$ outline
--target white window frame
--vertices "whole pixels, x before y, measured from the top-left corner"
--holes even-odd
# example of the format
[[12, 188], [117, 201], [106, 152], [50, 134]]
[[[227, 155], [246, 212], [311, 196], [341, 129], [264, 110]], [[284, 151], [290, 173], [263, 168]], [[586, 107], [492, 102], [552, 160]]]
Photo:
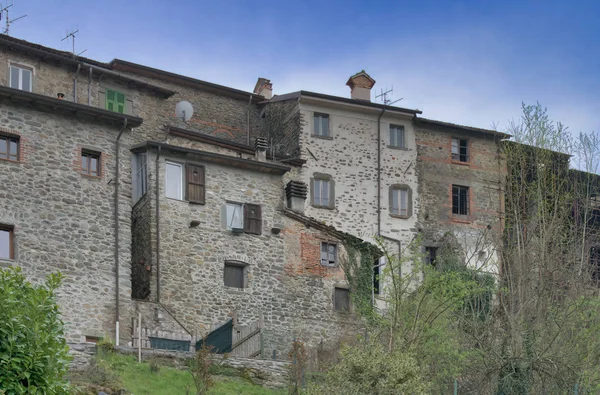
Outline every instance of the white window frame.
[[[165, 196], [168, 198], [178, 200], [184, 200], [184, 183], [185, 169], [185, 165], [181, 163], [169, 161], [165, 161]], [[169, 180], [168, 170], [169, 166], [176, 167], [180, 169], [179, 191], [174, 195], [170, 195], [170, 192], [168, 184]]]
[[[392, 210], [392, 214], [402, 216], [408, 216], [409, 212], [409, 193], [408, 189], [404, 188], [399, 188], [397, 187], [392, 189], [392, 205], [391, 203]], [[397, 206], [397, 212], [394, 212], [394, 210]], [[403, 202], [405, 207], [401, 207]], [[404, 200], [402, 199], [404, 196]]]
[[[330, 118], [329, 114], [315, 112], [313, 115], [313, 135], [319, 137], [331, 137], [330, 124]], [[327, 126], [327, 133], [325, 134], [323, 130], [323, 126], [325, 123]], [[323, 121], [326, 120], [326, 122]]]
[[132, 158], [133, 166], [132, 164], [134, 178], [132, 183], [133, 189], [133, 199], [135, 203], [146, 194], [148, 188], [147, 167], [147, 153], [137, 153]]
[[[390, 138], [389, 142], [389, 146], [395, 148], [406, 148], [406, 133], [404, 125], [398, 125], [390, 124], [389, 129]], [[401, 140], [400, 138], [401, 135]]]
[[[226, 202], [225, 206], [226, 214], [226, 230], [232, 230], [234, 229], [244, 231], [244, 207], [243, 203], [231, 202]], [[235, 216], [236, 210], [239, 210], [239, 223], [234, 223]]]
[[[315, 178], [314, 181], [313, 201], [315, 206], [326, 207], [330, 207], [330, 191], [331, 185], [330, 180]], [[324, 196], [327, 202], [328, 203], [324, 203]], [[326, 186], [326, 188], [323, 187]]]
[[[32, 68], [27, 67], [11, 63], [9, 66], [9, 86], [14, 89], [18, 89], [23, 90], [28, 92], [32, 92], [32, 88], [33, 82], [34, 72]], [[30, 74], [29, 86], [28, 89], [23, 89], [23, 71], [29, 72]], [[16, 69], [18, 72], [18, 87], [12, 87], [12, 79], [13, 69]]]

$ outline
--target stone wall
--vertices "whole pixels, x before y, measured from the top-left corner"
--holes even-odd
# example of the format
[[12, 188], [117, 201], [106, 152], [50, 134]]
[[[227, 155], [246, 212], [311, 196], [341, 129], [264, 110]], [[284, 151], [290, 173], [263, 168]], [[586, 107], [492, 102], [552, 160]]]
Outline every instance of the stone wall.
[[[15, 259], [1, 262], [3, 266], [20, 266], [32, 282], [39, 283], [50, 273], [59, 271], [65, 276], [57, 296], [66, 327], [68, 341], [79, 341], [86, 336], [114, 335], [115, 309], [115, 220], [114, 216], [115, 170], [115, 145], [119, 127], [55, 112], [46, 112], [6, 100], [0, 103], [0, 123], [3, 131], [19, 135], [21, 143], [21, 159], [18, 163], [0, 159], [0, 223], [14, 226]], [[119, 258], [120, 266], [119, 282], [122, 314], [127, 311], [131, 294], [130, 277], [130, 216], [131, 212], [129, 150], [131, 131], [124, 131], [121, 141], [120, 161], [121, 175], [119, 200], [120, 242]], [[81, 149], [90, 149], [101, 153], [101, 175], [96, 177], [81, 175]]]
[[300, 157], [300, 151], [299, 142], [300, 120], [301, 119], [298, 102], [298, 98], [285, 101], [277, 102], [272, 102], [265, 106], [263, 111], [264, 115], [261, 121], [261, 127], [260, 131], [261, 137], [266, 138], [269, 144], [274, 147], [275, 152], [287, 155], [293, 158]]
[[146, 299], [150, 296], [151, 288], [151, 277], [152, 269], [156, 264], [154, 257], [154, 250], [152, 247], [153, 236], [155, 236], [155, 222], [151, 220], [153, 219], [152, 211], [155, 207], [152, 200], [154, 195], [151, 190], [147, 192], [134, 206], [132, 210], [132, 248], [131, 252], [132, 256], [131, 269], [132, 295], [132, 299]]
[[[505, 175], [503, 162], [498, 150], [498, 145], [494, 136], [478, 133], [466, 133], [459, 130], [450, 130], [431, 127], [427, 128], [421, 126], [416, 128], [418, 155], [419, 194], [421, 198], [421, 208], [419, 219], [425, 245], [437, 246], [444, 238], [450, 236], [461, 245], [465, 261], [472, 267], [485, 267], [485, 270], [495, 272], [497, 259], [495, 255], [494, 243], [501, 232], [501, 221], [504, 213], [503, 194], [501, 188]], [[470, 205], [468, 218], [455, 218], [452, 213], [452, 184], [469, 187]], [[451, 140], [453, 136], [468, 140], [469, 154], [469, 162], [460, 164], [451, 160]]]

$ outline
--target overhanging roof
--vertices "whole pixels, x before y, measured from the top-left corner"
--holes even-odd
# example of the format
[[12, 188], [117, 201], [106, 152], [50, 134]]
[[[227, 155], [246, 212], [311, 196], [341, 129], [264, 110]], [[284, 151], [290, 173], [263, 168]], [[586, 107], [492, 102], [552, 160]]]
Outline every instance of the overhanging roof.
[[446, 122], [439, 121], [425, 118], [415, 117], [413, 122], [426, 126], [432, 126], [445, 129], [448, 129], [465, 132], [471, 132], [487, 134], [496, 136], [500, 138], [510, 138], [512, 135], [508, 134], [489, 129], [485, 129], [462, 125]]
[[168, 144], [151, 141], [146, 141], [148, 142], [132, 147], [131, 152], [143, 152], [149, 149], [158, 148], [173, 152], [192, 155], [200, 160], [214, 163], [226, 166], [230, 166], [274, 174], [282, 175], [289, 171], [290, 167], [268, 162], [263, 162], [210, 152], [206, 151], [187, 148]]
[[118, 113], [99, 108], [72, 102], [34, 93], [2, 86], [0, 86], [0, 98], [6, 98], [16, 103], [20, 103], [47, 110], [49, 109], [54, 111], [58, 110], [70, 113], [74, 116], [87, 116], [91, 118], [121, 124], [127, 121], [127, 127], [136, 127], [142, 125], [143, 119], [138, 117]]

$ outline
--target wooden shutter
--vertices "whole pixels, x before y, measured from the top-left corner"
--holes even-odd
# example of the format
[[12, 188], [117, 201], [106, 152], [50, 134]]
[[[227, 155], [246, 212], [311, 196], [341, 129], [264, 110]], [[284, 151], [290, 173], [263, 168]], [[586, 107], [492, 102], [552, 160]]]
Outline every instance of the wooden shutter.
[[234, 287], [239, 288], [244, 288], [244, 268], [241, 266], [231, 265], [226, 263], [224, 270], [224, 282], [226, 286]]
[[247, 233], [256, 234], [260, 235], [262, 232], [262, 221], [261, 208], [259, 205], [249, 204], [244, 204], [244, 231]]
[[115, 107], [116, 105], [115, 111], [122, 114], [125, 112], [125, 95], [121, 93], [117, 92], [115, 94]]
[[205, 174], [203, 166], [193, 165], [188, 164], [186, 168], [187, 176], [187, 200], [192, 203], [203, 204], [205, 203]]
[[115, 92], [111, 90], [106, 90], [106, 109], [111, 111], [115, 111], [114, 100], [115, 102]]

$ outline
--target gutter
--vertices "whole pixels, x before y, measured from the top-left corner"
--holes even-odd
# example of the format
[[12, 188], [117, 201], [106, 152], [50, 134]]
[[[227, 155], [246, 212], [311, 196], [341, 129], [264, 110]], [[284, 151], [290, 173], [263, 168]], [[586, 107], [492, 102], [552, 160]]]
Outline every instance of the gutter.
[[116, 152], [115, 156], [116, 172], [116, 179], [114, 199], [115, 211], [115, 250], [114, 254], [115, 264], [116, 298], [115, 329], [115, 343], [118, 347], [120, 334], [119, 323], [120, 312], [119, 309], [119, 229], [119, 194], [120, 172], [119, 158], [120, 144], [120, 140], [124, 131], [126, 128], [128, 123], [127, 118], [125, 118], [116, 140]]
[[381, 118], [387, 109], [384, 107], [378, 117], [377, 124], [378, 122], [377, 129], [377, 236], [381, 236]]
[[73, 102], [76, 103], [78, 102], [77, 97], [77, 86], [78, 76], [81, 68], [81, 64], [78, 64], [74, 79], [73, 90]]

